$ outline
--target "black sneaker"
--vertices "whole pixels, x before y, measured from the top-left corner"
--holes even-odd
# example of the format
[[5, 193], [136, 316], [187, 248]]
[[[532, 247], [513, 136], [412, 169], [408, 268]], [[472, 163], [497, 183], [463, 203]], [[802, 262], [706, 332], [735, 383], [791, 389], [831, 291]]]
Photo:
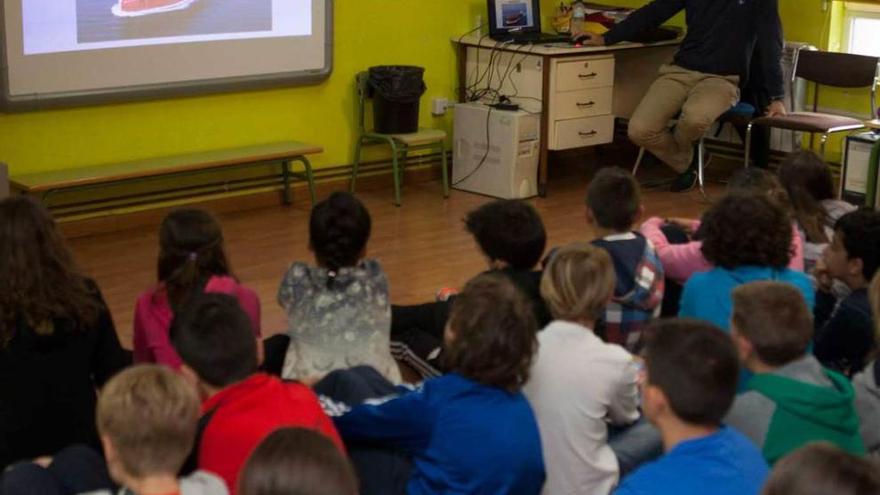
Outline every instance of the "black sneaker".
[[685, 192], [691, 190], [697, 182], [697, 169], [693, 166], [675, 178], [670, 187], [670, 192]]

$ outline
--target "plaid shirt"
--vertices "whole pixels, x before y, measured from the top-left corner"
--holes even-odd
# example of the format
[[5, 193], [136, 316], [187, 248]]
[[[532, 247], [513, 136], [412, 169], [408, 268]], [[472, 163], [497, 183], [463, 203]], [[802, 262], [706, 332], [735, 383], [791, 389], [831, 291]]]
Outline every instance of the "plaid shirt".
[[592, 242], [593, 244], [606, 249], [612, 257], [617, 278], [617, 283], [613, 300], [607, 305], [603, 322], [605, 340], [622, 346], [632, 353], [636, 353], [641, 349], [643, 328], [653, 319], [659, 316], [664, 292], [664, 272], [658, 256], [651, 242], [638, 233], [615, 234]]

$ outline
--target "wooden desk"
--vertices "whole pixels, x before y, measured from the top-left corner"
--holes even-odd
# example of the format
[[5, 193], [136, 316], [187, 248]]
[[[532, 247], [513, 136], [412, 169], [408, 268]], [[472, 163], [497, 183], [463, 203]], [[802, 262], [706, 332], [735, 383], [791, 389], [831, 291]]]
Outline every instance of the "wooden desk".
[[[509, 97], [527, 111], [541, 113], [541, 134], [538, 188], [540, 196], [546, 196], [549, 152], [605, 144], [613, 141], [615, 117], [629, 118], [654, 79], [660, 66], [671, 62], [681, 40], [666, 41], [653, 44], [623, 43], [607, 47], [576, 47], [566, 44], [532, 45], [516, 45], [496, 42], [485, 37], [471, 36], [452, 40], [458, 45], [459, 81], [459, 101], [465, 101], [476, 92], [490, 88]], [[494, 96], [493, 90], [483, 97]]]

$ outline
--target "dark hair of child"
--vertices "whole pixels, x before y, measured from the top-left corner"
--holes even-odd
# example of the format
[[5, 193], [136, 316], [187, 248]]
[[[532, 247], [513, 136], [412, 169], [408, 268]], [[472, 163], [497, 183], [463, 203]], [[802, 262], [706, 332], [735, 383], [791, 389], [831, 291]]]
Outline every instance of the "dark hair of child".
[[194, 296], [202, 292], [204, 286], [212, 276], [224, 276], [231, 275], [231, 269], [224, 250], [224, 241], [220, 225], [212, 215], [203, 210], [191, 208], [174, 210], [166, 216], [161, 225], [159, 236], [160, 249], [157, 269], [159, 281], [163, 284], [171, 307], [176, 311]]
[[739, 364], [737, 352], [729, 336], [715, 326], [701, 321], [684, 319], [668, 319], [653, 321], [647, 330], [644, 354], [649, 384], [658, 387], [666, 396], [672, 411], [682, 420], [693, 425], [718, 426], [732, 405], [736, 392], [739, 373]]
[[536, 210], [529, 204], [520, 200], [497, 200], [485, 204], [467, 214], [465, 220], [466, 228], [474, 237], [485, 255], [491, 260], [507, 262], [511, 268], [519, 270], [530, 270], [539, 262], [546, 246], [546, 232], [542, 221]]
[[638, 184], [630, 173], [618, 167], [608, 167], [600, 169], [590, 182], [587, 191], [586, 203], [597, 223], [600, 227], [621, 232], [631, 230], [639, 212], [641, 204], [641, 192]]
[[347, 192], [336, 192], [314, 206], [311, 213], [309, 228], [310, 234], [310, 246], [314, 253], [319, 264], [331, 272], [335, 272], [342, 268], [356, 265], [363, 254], [371, 233], [371, 218], [366, 208], [355, 196]]
[[835, 232], [840, 237], [849, 259], [861, 259], [863, 264], [863, 275], [866, 281], [870, 281], [880, 266], [880, 213], [865, 209], [846, 214], [835, 223]]
[[0, 349], [4, 348], [12, 339], [20, 322], [32, 328], [38, 333], [51, 334], [54, 330], [53, 320], [62, 319], [74, 321], [77, 328], [87, 328], [96, 322], [100, 311], [100, 302], [95, 289], [77, 267], [72, 256], [49, 211], [34, 199], [23, 196], [18, 196], [0, 202], [0, 296]]
[[787, 193], [797, 221], [804, 231], [808, 242], [819, 243], [826, 243], [830, 242], [824, 228], [827, 219], [827, 215], [820, 201], [832, 199], [835, 197], [832, 175], [828, 166], [818, 155], [811, 151], [804, 150], [789, 155], [782, 163], [778, 171], [778, 176]]
[[829, 444], [814, 443], [800, 449], [785, 457], [776, 464], [761, 495], [875, 495], [880, 493], [880, 465], [872, 458], [864, 458], [853, 455]]
[[528, 378], [533, 356], [537, 348], [536, 334], [538, 327], [530, 301], [506, 276], [495, 273], [485, 273], [471, 280], [453, 302], [448, 327], [454, 337], [445, 354], [445, 366], [451, 371], [485, 385], [497, 387], [513, 392], [519, 391]]
[[244, 466], [238, 485], [238, 494], [243, 495], [358, 495], [358, 485], [351, 465], [328, 438], [314, 431], [301, 428], [282, 428], [275, 431], [263, 440], [250, 456]]
[[763, 194], [731, 193], [726, 195], [708, 210], [702, 219], [701, 232], [703, 237], [702, 252], [708, 262], [730, 270], [742, 266], [757, 266], [783, 269], [789, 265], [792, 255], [792, 227], [789, 217], [777, 203]]
[[170, 333], [171, 342], [184, 364], [193, 370], [201, 380], [216, 388], [222, 388], [246, 378], [256, 372], [258, 366], [256, 343], [249, 318], [234, 297], [222, 294], [199, 294], [181, 311], [176, 314], [171, 326]]

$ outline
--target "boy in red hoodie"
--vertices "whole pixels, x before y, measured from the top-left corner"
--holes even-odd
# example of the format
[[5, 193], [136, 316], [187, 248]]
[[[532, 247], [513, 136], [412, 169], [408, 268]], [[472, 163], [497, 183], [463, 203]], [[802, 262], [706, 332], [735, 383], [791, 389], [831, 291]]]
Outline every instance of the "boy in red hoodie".
[[196, 468], [220, 475], [234, 495], [240, 470], [250, 454], [265, 437], [280, 427], [303, 427], [315, 430], [327, 436], [344, 452], [342, 443], [332, 423], [322, 410], [315, 394], [306, 386], [297, 382], [284, 382], [274, 377], [256, 372], [259, 364], [261, 348], [254, 338], [249, 319], [233, 297], [219, 294], [206, 294], [200, 296], [175, 318], [170, 331], [172, 344], [182, 360], [181, 372], [197, 389], [203, 401], [197, 443], [194, 449]]

